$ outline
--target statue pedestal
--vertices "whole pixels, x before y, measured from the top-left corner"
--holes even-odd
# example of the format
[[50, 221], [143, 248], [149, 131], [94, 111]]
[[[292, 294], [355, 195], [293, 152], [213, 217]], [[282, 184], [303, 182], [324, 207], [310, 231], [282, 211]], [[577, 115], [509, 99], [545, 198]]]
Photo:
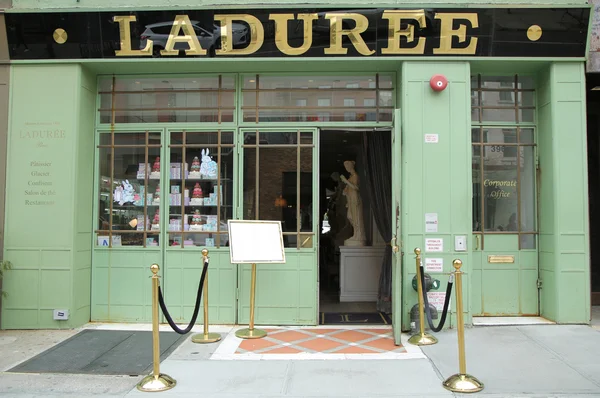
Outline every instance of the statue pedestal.
[[382, 262], [386, 246], [340, 246], [340, 302], [372, 302], [377, 301], [379, 280]]

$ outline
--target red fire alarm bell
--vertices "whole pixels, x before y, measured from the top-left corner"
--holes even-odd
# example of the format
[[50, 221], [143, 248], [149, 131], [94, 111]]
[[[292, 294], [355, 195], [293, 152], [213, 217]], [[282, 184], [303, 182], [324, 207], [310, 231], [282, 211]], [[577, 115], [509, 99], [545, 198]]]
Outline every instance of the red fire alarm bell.
[[430, 84], [431, 88], [435, 91], [442, 91], [447, 87], [448, 83], [447, 79], [442, 75], [437, 74], [433, 76], [430, 80]]

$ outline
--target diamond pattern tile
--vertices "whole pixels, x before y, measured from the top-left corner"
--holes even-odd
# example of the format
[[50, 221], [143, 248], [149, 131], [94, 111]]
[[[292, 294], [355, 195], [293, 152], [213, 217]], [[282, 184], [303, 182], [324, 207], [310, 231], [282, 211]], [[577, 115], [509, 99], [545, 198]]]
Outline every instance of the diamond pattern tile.
[[241, 354], [288, 354], [311, 353], [340, 354], [383, 354], [391, 352], [396, 353], [406, 353], [404, 347], [395, 345], [393, 339], [391, 328], [367, 329], [344, 329], [298, 328], [271, 328], [265, 338], [250, 340], [242, 340], [234, 353]]

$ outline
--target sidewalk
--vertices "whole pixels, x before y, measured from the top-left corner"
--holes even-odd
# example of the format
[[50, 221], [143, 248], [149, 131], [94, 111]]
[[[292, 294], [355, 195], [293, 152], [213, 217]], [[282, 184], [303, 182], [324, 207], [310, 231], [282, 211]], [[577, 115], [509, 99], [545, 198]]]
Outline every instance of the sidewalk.
[[[235, 347], [242, 341], [233, 335], [237, 327], [213, 326], [211, 332], [220, 332], [224, 338], [221, 343], [204, 345], [192, 343], [189, 338], [161, 363], [161, 371], [178, 380], [175, 389], [155, 394], [159, 396], [184, 397], [246, 398], [263, 397], [431, 397], [458, 396], [442, 388], [442, 381], [458, 371], [456, 331], [436, 333], [440, 343], [420, 349], [405, 342], [408, 336], [403, 336], [406, 354], [397, 353], [367, 354], [333, 358], [318, 352], [319, 359], [292, 359], [294, 354], [243, 353], [234, 355]], [[486, 384], [483, 391], [472, 396], [483, 395], [487, 397], [600, 397], [600, 324], [594, 323], [592, 327], [581, 325], [558, 325], [475, 327], [466, 329], [467, 371]], [[141, 377], [10, 373], [6, 370], [69, 337], [78, 331], [0, 331], [0, 396], [5, 397], [101, 397], [132, 397], [149, 395], [136, 390], [135, 386]], [[116, 326], [87, 325], [96, 328]], [[379, 359], [384, 355], [391, 359]], [[127, 325], [132, 328], [141, 325]]]

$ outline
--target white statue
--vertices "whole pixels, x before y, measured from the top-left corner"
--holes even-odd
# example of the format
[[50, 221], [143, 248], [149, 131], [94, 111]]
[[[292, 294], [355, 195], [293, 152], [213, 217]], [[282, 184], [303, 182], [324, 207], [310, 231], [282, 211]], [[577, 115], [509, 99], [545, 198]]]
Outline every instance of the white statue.
[[352, 237], [344, 241], [344, 246], [364, 246], [366, 241], [364, 229], [362, 203], [359, 188], [359, 178], [354, 168], [356, 162], [352, 161], [345, 161], [344, 166], [350, 174], [349, 178], [347, 178], [343, 175], [340, 176], [341, 181], [346, 185], [343, 192], [347, 200], [347, 217], [351, 224], [354, 232]]

